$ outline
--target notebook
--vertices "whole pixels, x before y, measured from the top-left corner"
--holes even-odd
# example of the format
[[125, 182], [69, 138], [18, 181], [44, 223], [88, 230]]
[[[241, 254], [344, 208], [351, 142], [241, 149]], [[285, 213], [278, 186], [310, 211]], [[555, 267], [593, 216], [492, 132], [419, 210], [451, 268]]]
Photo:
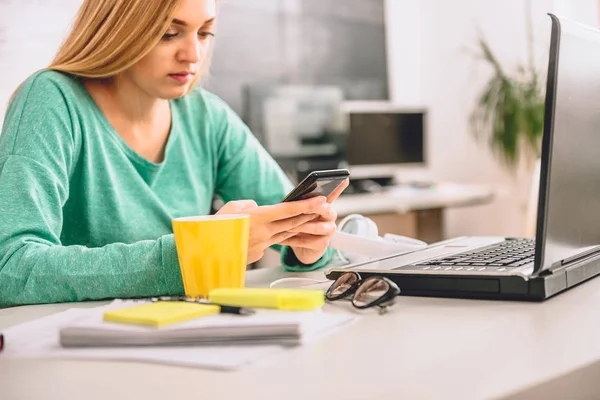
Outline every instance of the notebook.
[[128, 361], [217, 370], [236, 370], [253, 365], [274, 362], [278, 357], [283, 356], [288, 348], [277, 345], [193, 346], [181, 346], [81, 347], [62, 347], [59, 342], [59, 332], [60, 328], [88, 318], [93, 314], [98, 315], [100, 319], [107, 306], [103, 306], [96, 308], [74, 308], [17, 325], [4, 330], [5, 339], [8, 344], [0, 355], [0, 360], [11, 359], [41, 359]]
[[[97, 314], [62, 327], [59, 333], [60, 344], [64, 347], [146, 346], [177, 346], [273, 344], [288, 346], [300, 345], [314, 338], [327, 333], [352, 321], [355, 317], [347, 314], [331, 313], [319, 309], [311, 311], [258, 310], [253, 316], [243, 316], [228, 314], [216, 314], [159, 327], [118, 323], [103, 320], [102, 315]], [[114, 303], [117, 308], [132, 305], [127, 302]]]

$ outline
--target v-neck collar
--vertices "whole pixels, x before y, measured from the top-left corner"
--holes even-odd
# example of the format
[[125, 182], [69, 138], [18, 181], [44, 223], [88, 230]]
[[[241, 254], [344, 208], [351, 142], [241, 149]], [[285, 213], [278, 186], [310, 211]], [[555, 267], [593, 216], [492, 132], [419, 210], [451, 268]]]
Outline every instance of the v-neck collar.
[[87, 100], [88, 101], [104, 127], [110, 135], [117, 143], [132, 161], [144, 168], [155, 171], [159, 170], [163, 166], [167, 163], [170, 149], [175, 141], [179, 130], [178, 123], [179, 119], [177, 113], [174, 100], [168, 100], [171, 114], [171, 123], [165, 148], [163, 160], [159, 163], [153, 162], [142, 156], [134, 150], [131, 147], [117, 132], [97, 104], [81, 80], [79, 82]]

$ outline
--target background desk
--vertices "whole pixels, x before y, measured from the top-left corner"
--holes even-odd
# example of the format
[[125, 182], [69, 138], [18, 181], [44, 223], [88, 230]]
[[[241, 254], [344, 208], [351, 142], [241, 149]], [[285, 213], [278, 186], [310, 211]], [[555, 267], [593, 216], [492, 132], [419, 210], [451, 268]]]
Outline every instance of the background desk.
[[[217, 399], [305, 400], [310, 399], [491, 399], [591, 399], [600, 397], [600, 344], [600, 279], [595, 279], [543, 303], [528, 303], [401, 297], [387, 316], [368, 311], [360, 321], [312, 344], [297, 348], [264, 364], [232, 372], [223, 372], [127, 362], [3, 360], [0, 353], [0, 400], [33, 399], [91, 400], [100, 399], [132, 399], [157, 400], [190, 398]], [[22, 307], [0, 310], [0, 329], [17, 323], [72, 307], [68, 304]], [[284, 274], [280, 268], [249, 271], [248, 282], [250, 286], [263, 286], [283, 276], [323, 277], [322, 271], [304, 274]], [[326, 305], [328, 310], [339, 311], [351, 310], [348, 304]]]
[[[466, 185], [451, 183], [440, 183], [428, 188], [419, 188], [408, 186], [400, 186], [390, 187], [381, 192], [361, 194], [350, 194], [340, 196], [334, 203], [334, 207], [339, 217], [338, 222], [344, 217], [350, 214], [361, 214], [367, 216], [377, 224], [380, 236], [386, 233], [397, 234], [419, 239], [429, 243], [433, 243], [446, 239], [444, 232], [444, 213], [447, 208], [462, 207], [481, 205], [491, 202], [494, 197], [494, 191], [488, 185]], [[263, 268], [274, 267], [280, 264], [280, 254], [268, 248], [263, 258], [252, 266], [255, 268]]]
[[398, 186], [387, 188], [383, 191], [374, 193], [343, 195], [335, 201], [334, 208], [340, 217], [355, 213], [362, 214], [374, 220], [378, 226], [380, 234], [389, 233], [403, 235], [415, 238], [431, 243], [445, 239], [443, 224], [444, 222], [443, 215], [445, 209], [453, 207], [461, 207], [478, 205], [490, 202], [494, 196], [492, 189], [485, 185], [465, 185], [450, 183], [440, 183], [427, 188], [418, 188], [410, 186]]

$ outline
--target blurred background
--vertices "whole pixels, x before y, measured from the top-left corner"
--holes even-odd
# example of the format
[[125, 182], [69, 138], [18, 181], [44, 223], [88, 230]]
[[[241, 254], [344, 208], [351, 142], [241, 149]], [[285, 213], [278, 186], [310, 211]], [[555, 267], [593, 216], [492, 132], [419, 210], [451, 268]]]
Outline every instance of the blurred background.
[[[221, 0], [211, 75], [202, 85], [224, 99], [236, 111], [294, 182], [313, 170], [343, 167], [351, 170], [352, 185], [340, 200], [338, 213], [342, 216], [357, 212], [374, 217], [383, 232], [406, 234], [430, 241], [461, 235], [529, 235], [535, 212], [535, 168], [541, 134], [550, 27], [548, 11], [595, 27], [598, 23], [598, 0], [307, 0]], [[50, 61], [82, 0], [0, 0], [0, 118], [11, 93], [24, 78]], [[512, 115], [500, 112], [512, 105]]]
[[[419, 229], [396, 231], [436, 239], [469, 234], [492, 235], [530, 235], [535, 166], [535, 146], [525, 144], [526, 126], [503, 134], [509, 143], [514, 136], [515, 146], [499, 144], [490, 139], [495, 129], [476, 119], [484, 111], [497, 112], [507, 98], [481, 105], [481, 99], [498, 74], [485, 54], [487, 48], [516, 87], [526, 87], [537, 77], [535, 102], [542, 107], [531, 119], [542, 117], [550, 28], [549, 11], [595, 27], [598, 23], [598, 0], [450, 0], [223, 0], [211, 76], [205, 86], [223, 97], [243, 118], [263, 144], [294, 179], [298, 180], [313, 169], [350, 167], [353, 186], [346, 193], [348, 197], [371, 191], [380, 193], [380, 185], [405, 186], [426, 190], [452, 183], [468, 189], [487, 187], [492, 196], [474, 195], [471, 201], [448, 203], [441, 215], [431, 216], [442, 231], [432, 235]], [[531, 133], [541, 138], [542, 127], [540, 123]], [[514, 99], [517, 107], [527, 108], [527, 102]], [[376, 201], [377, 197], [359, 197], [362, 201]], [[394, 229], [379, 221], [380, 228]], [[409, 222], [396, 219], [391, 225]], [[347, 213], [364, 209], [350, 207]], [[387, 210], [371, 214], [389, 214]]]

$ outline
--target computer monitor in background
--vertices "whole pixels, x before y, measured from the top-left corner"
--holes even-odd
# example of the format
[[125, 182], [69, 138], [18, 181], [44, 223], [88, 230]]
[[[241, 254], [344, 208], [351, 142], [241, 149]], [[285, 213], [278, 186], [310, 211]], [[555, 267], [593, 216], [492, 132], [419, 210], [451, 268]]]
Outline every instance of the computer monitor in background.
[[345, 155], [352, 178], [357, 179], [391, 179], [403, 166], [425, 166], [425, 124], [426, 112], [422, 109], [402, 109], [389, 106], [347, 110], [349, 122]]
[[316, 85], [270, 85], [250, 85], [245, 88], [245, 120], [252, 131], [266, 148], [276, 159], [314, 157], [333, 155], [338, 151], [335, 144], [329, 142], [329, 136], [342, 133], [347, 130], [346, 121], [340, 111], [344, 95], [342, 89], [336, 86]]
[[340, 110], [345, 96], [341, 87], [331, 85], [271, 84], [254, 84], [245, 86], [244, 118], [251, 130], [292, 180], [298, 182], [314, 170], [335, 169], [342, 160], [340, 152], [347, 133], [347, 118]]

